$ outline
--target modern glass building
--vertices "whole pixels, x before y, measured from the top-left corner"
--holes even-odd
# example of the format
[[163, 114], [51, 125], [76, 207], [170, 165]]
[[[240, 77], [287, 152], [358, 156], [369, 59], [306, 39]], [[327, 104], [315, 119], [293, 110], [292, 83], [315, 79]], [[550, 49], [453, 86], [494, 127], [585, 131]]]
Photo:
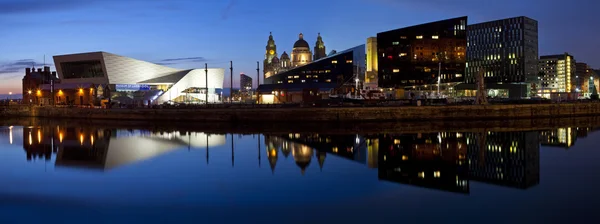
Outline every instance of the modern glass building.
[[[91, 52], [87, 53], [53, 56], [61, 86], [54, 86], [52, 93], [58, 102], [68, 99], [77, 99], [74, 104], [88, 105], [92, 104], [97, 105], [96, 101], [109, 99], [127, 104], [132, 102], [137, 104], [160, 103], [171, 101], [188, 103], [209, 101], [216, 102], [220, 101], [220, 92], [223, 87], [224, 69], [220, 68], [196, 69], [178, 69], [104, 52]], [[60, 91], [62, 87], [76, 90], [71, 95], [69, 91]], [[90, 88], [90, 97], [83, 93], [83, 88]], [[105, 99], [107, 95], [111, 98]]]
[[245, 92], [247, 92], [251, 90], [253, 85], [253, 81], [251, 77], [243, 73], [241, 74], [240, 75], [240, 91]]
[[360, 45], [317, 60], [305, 65], [294, 68], [287, 71], [276, 74], [265, 79], [265, 84], [259, 86], [258, 91], [261, 96], [259, 100], [263, 103], [306, 102], [311, 100], [320, 99], [328, 97], [330, 93], [336, 93], [343, 94], [354, 91], [357, 77], [361, 83], [364, 79], [364, 75], [358, 75], [365, 73], [366, 63], [365, 45]]
[[[408, 89], [429, 88], [440, 83], [459, 83], [464, 81], [467, 41], [467, 17], [460, 17], [404, 28], [388, 31], [377, 34], [378, 62], [378, 83], [380, 88]], [[447, 84], [442, 88], [447, 88]]]
[[538, 72], [537, 64], [538, 54], [538, 21], [523, 16], [469, 25], [467, 28], [468, 32], [467, 41], [467, 58], [466, 77], [465, 82], [472, 85], [459, 86], [459, 89], [468, 89], [475, 90], [476, 76], [482, 71], [488, 91], [488, 95], [492, 97], [511, 98], [517, 98], [529, 96], [533, 84], [537, 84], [538, 80], [537, 74]]

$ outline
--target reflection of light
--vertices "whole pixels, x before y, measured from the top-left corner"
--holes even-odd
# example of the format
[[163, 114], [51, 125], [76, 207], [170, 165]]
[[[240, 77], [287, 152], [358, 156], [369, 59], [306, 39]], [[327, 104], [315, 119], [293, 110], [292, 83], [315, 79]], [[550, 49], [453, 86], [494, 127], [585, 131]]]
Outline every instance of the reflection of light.
[[338, 148], [337, 147], [333, 147], [332, 150], [333, 153], [337, 153], [338, 152]]
[[394, 144], [397, 145], [401, 143], [402, 142], [398, 139], [394, 139]]
[[408, 157], [406, 155], [402, 155], [402, 160], [404, 161], [408, 160]]
[[32, 140], [32, 135], [30, 130], [29, 133], [28, 137], [29, 143], [29, 145], [32, 145], [33, 141]]
[[360, 144], [360, 140], [358, 136], [356, 138], [356, 144]]
[[82, 134], [80, 134], [80, 144], [83, 145], [84, 139], [84, 135]]
[[439, 171], [434, 171], [433, 175], [434, 175], [435, 178], [440, 178], [441, 172]]
[[13, 131], [13, 126], [10, 126], [9, 129], [9, 140], [10, 144], [13, 144], [13, 134], [12, 129]]
[[423, 172], [419, 172], [418, 175], [418, 177], [423, 178], [425, 178], [425, 173]]
[[272, 156], [272, 157], [277, 155], [277, 150], [275, 149], [271, 149], [270, 152], [270, 156]]
[[59, 132], [59, 142], [62, 143], [63, 141], [63, 137], [64, 137], [62, 132]]
[[94, 137], [95, 136], [91, 135], [90, 136], [91, 145], [94, 145]]
[[42, 144], [41, 143], [41, 130], [38, 129], [37, 135], [38, 139], [38, 143]]

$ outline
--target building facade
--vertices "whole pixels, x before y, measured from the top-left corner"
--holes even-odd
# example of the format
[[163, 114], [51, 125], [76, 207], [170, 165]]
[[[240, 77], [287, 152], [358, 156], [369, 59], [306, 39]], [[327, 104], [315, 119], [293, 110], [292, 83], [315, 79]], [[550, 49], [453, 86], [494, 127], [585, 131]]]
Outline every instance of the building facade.
[[583, 94], [585, 98], [586, 96], [588, 99], [593, 92], [594, 88], [598, 89], [598, 83], [600, 80], [596, 71], [593, 70], [588, 64], [584, 63], [576, 63], [576, 72], [575, 70], [576, 78], [575, 76], [577, 86], [576, 91]]
[[265, 84], [259, 86], [260, 102], [266, 103], [307, 102], [329, 96], [330, 93], [335, 93], [344, 94], [354, 91], [356, 86], [356, 78], [363, 81], [364, 75], [365, 69], [365, 45], [361, 45], [356, 47], [334, 54], [302, 66], [296, 67], [265, 79]]
[[376, 88], [378, 87], [378, 58], [377, 37], [370, 37], [367, 39], [366, 50], [366, 58], [367, 56], [366, 62], [365, 85], [368, 85], [369, 87]]
[[475, 84], [477, 75], [482, 71], [489, 97], [514, 98], [526, 97], [530, 94], [532, 86], [534, 90], [538, 82], [538, 22], [528, 17], [517, 17], [475, 24], [467, 26], [468, 33], [467, 40], [467, 62], [465, 82], [469, 84]]
[[[467, 36], [467, 17], [460, 17], [404, 28], [378, 33], [377, 37], [378, 59], [377, 57], [378, 81], [379, 87], [397, 89], [418, 89], [423, 88], [432, 90], [439, 84], [464, 82], [464, 76], [466, 60]], [[447, 88], [446, 84], [441, 88]]]
[[[61, 83], [77, 92], [84, 88], [94, 88], [95, 94], [99, 101], [112, 101], [129, 104], [161, 104], [168, 101], [186, 103], [215, 102], [220, 101], [220, 92], [223, 87], [224, 69], [220, 68], [194, 69], [183, 70], [121, 56], [105, 52], [92, 52], [88, 53], [54, 56], [54, 60]], [[75, 99], [75, 106], [80, 101]], [[61, 89], [53, 88], [57, 91]]]
[[308, 43], [304, 38], [304, 34], [300, 33], [298, 39], [294, 44], [290, 56], [285, 50], [279, 57], [277, 51], [277, 46], [273, 37], [272, 33], [270, 33], [266, 48], [265, 57], [263, 64], [263, 73], [265, 79], [282, 72], [310, 63], [314, 60], [318, 60], [322, 58], [327, 57], [325, 44], [319, 32], [314, 49], [314, 56]]
[[253, 85], [253, 81], [251, 77], [246, 75], [243, 73], [241, 73], [240, 76], [240, 91], [244, 92], [248, 92], [252, 90]]
[[577, 88], [576, 71], [576, 62], [573, 56], [567, 53], [562, 54], [541, 56], [539, 60], [540, 82], [541, 89], [538, 90], [538, 93], [548, 97], [552, 93], [575, 93]]
[[22, 90], [23, 104], [46, 105], [50, 105], [50, 102], [44, 102], [42, 95], [42, 86], [57, 83], [59, 83], [58, 78], [56, 72], [50, 72], [50, 67], [44, 66], [43, 71], [42, 68], [35, 69], [35, 67], [31, 68], [26, 68], [25, 75], [22, 80]]

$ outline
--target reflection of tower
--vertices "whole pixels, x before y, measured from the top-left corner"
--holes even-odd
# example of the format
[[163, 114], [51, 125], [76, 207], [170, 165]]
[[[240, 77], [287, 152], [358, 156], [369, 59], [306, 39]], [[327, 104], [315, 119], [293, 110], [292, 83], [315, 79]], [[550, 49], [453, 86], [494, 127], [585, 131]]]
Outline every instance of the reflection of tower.
[[368, 139], [367, 142], [368, 160], [367, 158], [368, 167], [371, 168], [377, 168], [378, 166], [379, 143], [379, 139], [377, 138], [373, 138], [375, 139]]
[[327, 153], [325, 152], [318, 151], [316, 157], [317, 157], [320, 169], [322, 171], [323, 166], [326, 158]]
[[317, 39], [314, 49], [314, 58], [313, 60], [315, 61], [320, 59], [326, 57], [326, 48], [321, 36], [319, 32]]
[[288, 142], [285, 142], [284, 141], [283, 146], [281, 150], [285, 158], [288, 158], [291, 152], [290, 147]]
[[268, 158], [272, 172], [274, 173], [274, 172], [278, 158], [278, 152], [276, 148], [269, 148], [267, 154]]
[[292, 63], [292, 67], [296, 67], [304, 65], [311, 62], [312, 60], [312, 53], [310, 50], [309, 45], [303, 38], [303, 34], [301, 33], [299, 34], [299, 38], [294, 44], [291, 56]]
[[304, 174], [306, 169], [309, 165], [311, 161], [313, 153], [312, 149], [306, 146], [302, 145], [297, 145], [292, 149], [292, 154], [296, 163], [301, 169], [302, 174]]
[[471, 133], [467, 133], [468, 155], [470, 161], [469, 174], [470, 178], [477, 181], [526, 189], [539, 183], [539, 132], [501, 132]]

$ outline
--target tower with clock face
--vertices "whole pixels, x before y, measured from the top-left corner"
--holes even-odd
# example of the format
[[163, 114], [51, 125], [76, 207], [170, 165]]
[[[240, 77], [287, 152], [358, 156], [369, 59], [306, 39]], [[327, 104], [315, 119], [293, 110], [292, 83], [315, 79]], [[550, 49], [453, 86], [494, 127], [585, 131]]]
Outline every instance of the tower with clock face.
[[274, 66], [278, 66], [279, 63], [273, 63], [273, 59], [278, 57], [277, 56], [277, 49], [272, 33], [270, 33], [268, 42], [267, 43], [266, 47], [265, 58], [263, 64], [263, 68], [264, 78], [268, 78], [268, 77], [272, 76], [276, 69]]

